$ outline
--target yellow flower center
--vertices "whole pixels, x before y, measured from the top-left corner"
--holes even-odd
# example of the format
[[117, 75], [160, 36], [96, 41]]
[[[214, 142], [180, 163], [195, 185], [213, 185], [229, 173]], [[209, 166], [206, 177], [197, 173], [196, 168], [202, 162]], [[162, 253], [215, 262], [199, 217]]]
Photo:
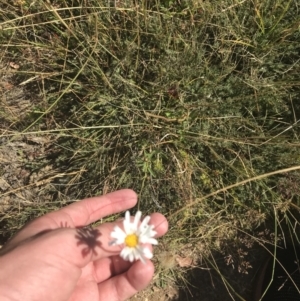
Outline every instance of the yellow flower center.
[[130, 234], [132, 235], [127, 235], [127, 237], [125, 239], [125, 245], [128, 247], [136, 247], [138, 244], [138, 236], [135, 234]]

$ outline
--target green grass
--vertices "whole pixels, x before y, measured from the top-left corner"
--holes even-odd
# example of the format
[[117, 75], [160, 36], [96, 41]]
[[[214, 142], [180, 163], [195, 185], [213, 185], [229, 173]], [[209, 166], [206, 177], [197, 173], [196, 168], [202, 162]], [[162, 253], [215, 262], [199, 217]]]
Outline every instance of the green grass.
[[38, 201], [38, 211], [35, 203], [21, 211], [12, 206], [2, 214], [2, 236], [9, 236], [28, 219], [64, 205], [66, 201], [104, 193], [126, 187], [135, 189], [140, 197], [139, 207], [145, 212], [160, 211], [169, 217], [171, 225], [170, 233], [165, 239], [167, 252], [181, 252], [190, 241], [195, 245], [194, 256], [198, 258], [199, 253], [208, 258], [213, 251], [227, 252], [227, 247], [237, 249], [240, 230], [256, 237], [256, 229], [278, 215], [284, 219], [292, 209], [299, 209], [299, 188], [294, 184], [300, 180], [299, 170], [262, 176], [267, 173], [300, 165], [299, 135], [300, 51], [300, 16], [297, 1], [276, 0], [250, 1], [159, 1], [74, 1], [8, 1], [0, 0], [0, 18], [1, 64], [17, 63], [21, 68], [6, 67], [5, 72], [14, 86], [21, 85], [30, 99], [30, 106], [20, 115], [12, 115], [12, 105], [1, 100], [2, 139], [9, 141], [30, 136], [46, 137], [51, 145], [35, 161], [24, 163], [28, 172], [35, 173], [50, 165], [51, 173], [43, 176], [45, 183], [38, 186], [39, 195], [52, 196], [47, 202]]

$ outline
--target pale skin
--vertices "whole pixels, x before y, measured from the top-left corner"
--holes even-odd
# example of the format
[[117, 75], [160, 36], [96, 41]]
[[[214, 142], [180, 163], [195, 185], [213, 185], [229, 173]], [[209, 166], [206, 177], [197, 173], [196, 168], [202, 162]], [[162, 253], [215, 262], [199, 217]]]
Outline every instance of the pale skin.
[[[132, 190], [124, 189], [103, 196], [91, 198], [76, 202], [57, 211], [49, 213], [31, 222], [15, 235], [3, 248], [0, 252], [0, 291], [2, 301], [38, 301], [42, 300], [49, 301], [99, 301], [106, 300], [117, 301], [126, 300], [144, 288], [151, 282], [154, 272], [153, 263], [149, 260], [144, 264], [138, 261], [132, 263], [122, 260], [119, 256], [120, 246], [114, 246], [110, 244], [111, 240], [110, 234], [116, 224], [122, 227], [122, 221], [102, 224], [92, 231], [81, 228], [109, 215], [127, 210], [136, 205], [138, 196]], [[158, 238], [168, 231], [168, 223], [164, 216], [158, 213], [153, 213], [149, 223], [155, 226]]]

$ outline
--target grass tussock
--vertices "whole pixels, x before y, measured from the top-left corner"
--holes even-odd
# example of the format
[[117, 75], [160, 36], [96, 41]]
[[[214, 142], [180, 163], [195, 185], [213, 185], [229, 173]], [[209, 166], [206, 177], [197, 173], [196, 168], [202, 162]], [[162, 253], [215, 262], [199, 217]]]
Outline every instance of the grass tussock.
[[[255, 231], [271, 218], [291, 220], [290, 211], [299, 209], [299, 169], [288, 170], [293, 166], [300, 166], [299, 136], [300, 50], [300, 19], [298, 2], [293, 0], [203, 1], [130, 1], [72, 0], [56, 1], [0, 0], [0, 29], [2, 77], [2, 95], [0, 113], [2, 128], [1, 140], [6, 144], [19, 139], [32, 141], [33, 137], [45, 138], [44, 142], [36, 142], [44, 150], [29, 160], [25, 158], [25, 169], [33, 177], [42, 173], [38, 181], [29, 178], [27, 185], [32, 185], [40, 197], [29, 202], [21, 201], [13, 206], [6, 206], [1, 219], [3, 235], [7, 236], [29, 218], [64, 205], [68, 201], [128, 187], [138, 191], [140, 198], [139, 207], [146, 212], [159, 211], [169, 216], [171, 227], [163, 252], [182, 253], [188, 244], [193, 244], [193, 254], [188, 256], [208, 258], [216, 250], [228, 254], [228, 240], [236, 251], [241, 232], [250, 235], [253, 242], [264, 242]], [[16, 103], [4, 95], [16, 87], [21, 88], [28, 102], [20, 109]], [[14, 189], [3, 188], [4, 195], [15, 195]]]

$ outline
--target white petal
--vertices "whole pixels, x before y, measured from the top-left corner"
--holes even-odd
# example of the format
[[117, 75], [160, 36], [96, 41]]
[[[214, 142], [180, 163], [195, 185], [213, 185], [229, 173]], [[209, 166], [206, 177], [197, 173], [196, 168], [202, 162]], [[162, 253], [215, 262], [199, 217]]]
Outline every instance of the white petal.
[[123, 248], [120, 254], [120, 255], [123, 259], [127, 261], [129, 260], [129, 256], [131, 252], [130, 248], [126, 247], [124, 248]]
[[135, 260], [139, 260], [139, 255], [137, 251], [137, 248], [132, 248], [132, 249], [131, 253], [132, 251], [132, 255], [134, 259]]
[[126, 234], [120, 227], [116, 226], [115, 225], [113, 232], [111, 233], [111, 237], [116, 239], [117, 243], [116, 241], [117, 244], [124, 243], [124, 242], [126, 235]]
[[139, 228], [143, 231], [145, 229], [149, 226], [148, 223], [150, 220], [150, 216], [146, 216], [143, 220]]
[[154, 229], [154, 227], [155, 226], [151, 225], [147, 227], [143, 233], [143, 235], [145, 235], [149, 237], [153, 237], [158, 233], [152, 229]]
[[154, 245], [158, 245], [158, 241], [154, 238], [150, 238], [147, 243]]
[[131, 249], [128, 256], [129, 257], [129, 261], [132, 262], [136, 259], [135, 258], [134, 249]]
[[130, 213], [131, 212], [127, 211], [125, 213], [125, 220], [129, 222], [130, 222]]
[[136, 249], [136, 258], [137, 260], [141, 260], [143, 264], [144, 263], [145, 264], [146, 262], [144, 254], [144, 248], [140, 246], [137, 246]]
[[158, 241], [154, 238], [145, 236], [140, 236], [139, 239], [140, 243], [145, 244], [149, 244], [158, 245]]
[[147, 259], [151, 259], [153, 256], [152, 252], [146, 247], [144, 248], [143, 249], [143, 253], [144, 257], [149, 258]]
[[138, 237], [139, 235], [139, 241], [142, 241], [140, 242], [145, 243], [146, 240], [151, 238], [156, 237], [154, 236], [158, 233], [157, 232], [152, 230], [153, 226], [149, 226], [140, 233], [139, 233]]
[[142, 215], [141, 211], [137, 211], [135, 216], [134, 218], [133, 227], [135, 228], [135, 232], [138, 228], [138, 224], [140, 221]]
[[125, 216], [125, 220], [124, 218], [123, 224], [124, 230], [126, 234], [132, 234], [131, 231], [130, 215], [129, 211], [126, 211]]

